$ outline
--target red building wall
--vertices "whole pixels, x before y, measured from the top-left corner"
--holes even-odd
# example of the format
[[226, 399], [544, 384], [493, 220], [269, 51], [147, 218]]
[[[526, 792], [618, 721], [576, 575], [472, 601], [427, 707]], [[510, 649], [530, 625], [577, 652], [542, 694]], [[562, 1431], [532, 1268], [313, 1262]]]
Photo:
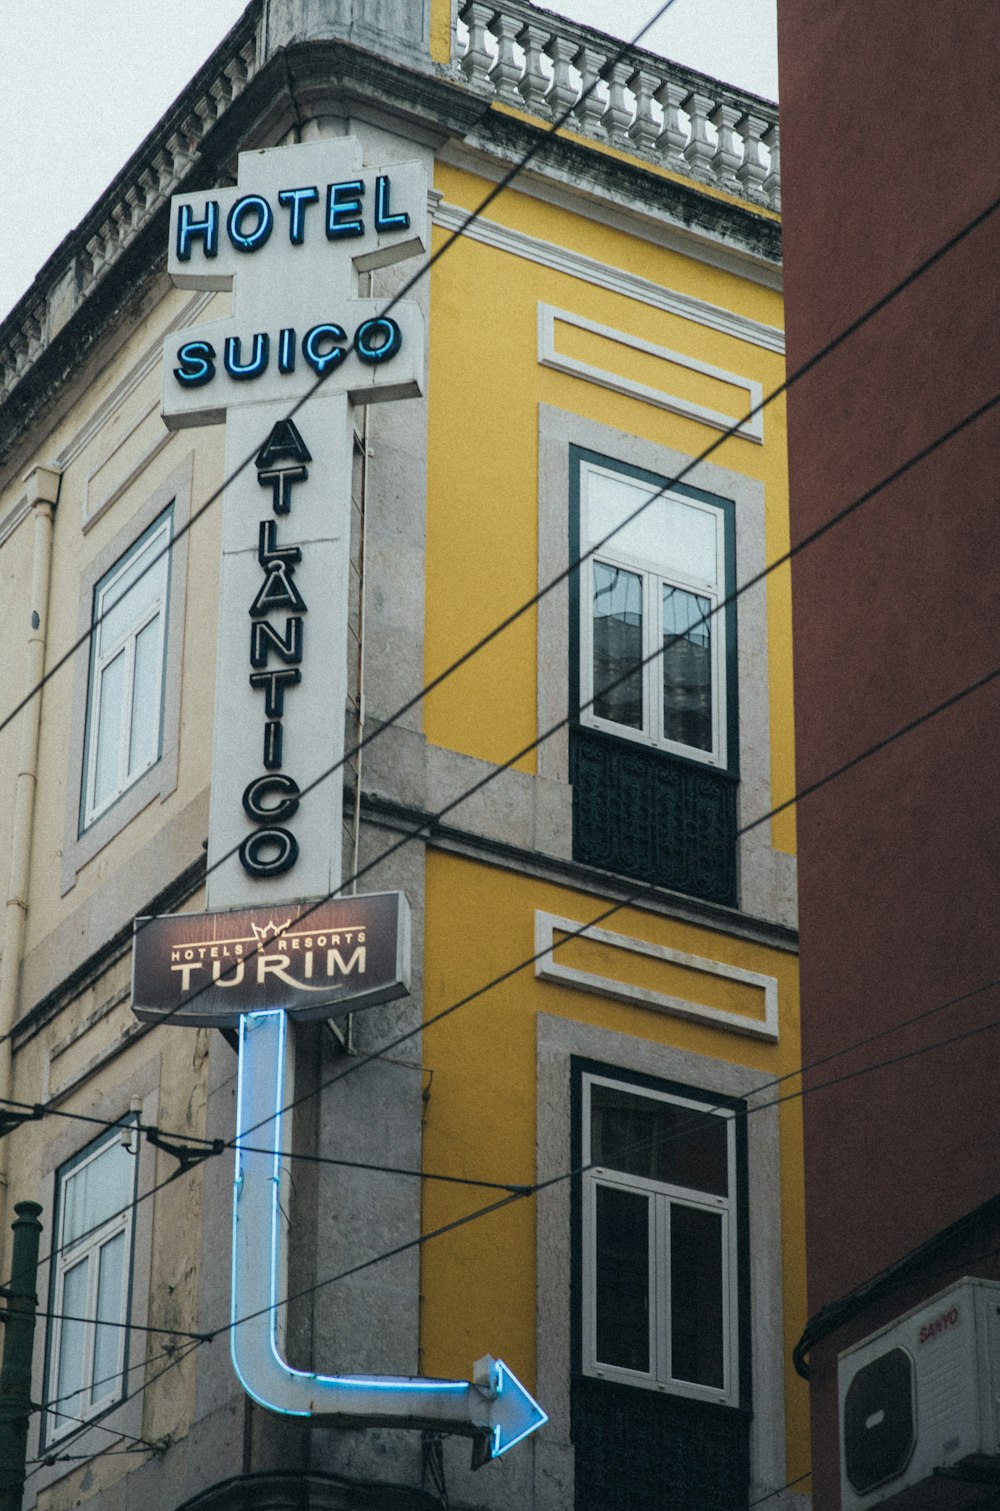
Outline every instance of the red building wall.
[[[1000, 824], [1000, 677], [829, 784], [799, 807], [800, 907], [804, 1058], [808, 1064], [923, 1013], [922, 1020], [815, 1069], [805, 1104], [809, 1307], [814, 1314], [1000, 1191], [1000, 990], [991, 987], [958, 1006], [931, 1010], [1000, 976]], [[1000, 193], [996, 132], [1000, 103], [996, 12], [978, 0], [951, 3], [779, 0], [784, 243], [790, 374], [992, 204]], [[800, 790], [1000, 667], [1000, 401], [797, 558], [793, 570], [797, 762]], [[796, 542], [1000, 394], [1000, 212], [998, 208], [789, 392], [792, 533]], [[816, 1508], [837, 1506], [835, 1351], [894, 1313], [888, 1302], [816, 1352], [813, 1361]], [[921, 1287], [929, 1295], [963, 1273], [996, 1274], [997, 1234], [983, 1233], [948, 1272], [939, 1255]], [[818, 1084], [919, 1047], [925, 1051], [823, 1089]]]

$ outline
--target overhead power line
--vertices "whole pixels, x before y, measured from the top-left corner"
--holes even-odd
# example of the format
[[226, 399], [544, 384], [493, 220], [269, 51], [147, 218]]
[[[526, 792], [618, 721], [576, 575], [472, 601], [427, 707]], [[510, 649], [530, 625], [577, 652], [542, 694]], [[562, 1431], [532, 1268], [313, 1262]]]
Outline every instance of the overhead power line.
[[[993, 395], [891, 471], [710, 608], [686, 631], [708, 623], [773, 573], [816, 542], [1000, 404], [1000, 393]], [[419, 825], [341, 881], [337, 888], [315, 901], [298, 915], [300, 921], [373, 870], [407, 844], [421, 838], [449, 814], [568, 725], [594, 702], [591, 697], [498, 765]], [[738, 832], [738, 837], [779, 814], [807, 794], [801, 792]], [[641, 663], [642, 667], [660, 658], [669, 646], [684, 638], [681, 634], [666, 637]], [[337, 769], [339, 761], [301, 790], [304, 797]], [[665, 490], [656, 490], [627, 518], [632, 519]], [[186, 999], [187, 1006], [210, 987], [207, 982]], [[631, 669], [604, 688], [605, 692], [631, 675]], [[233, 850], [216, 859], [211, 870], [231, 857]], [[158, 1025], [167, 1027], [174, 1012], [165, 1014]], [[260, 943], [252, 948], [247, 958], [252, 959], [261, 949]]]
[[[947, 242], [933, 255], [864, 314], [849, 326], [837, 337], [789, 378], [777, 389], [770, 394], [767, 397], [760, 405], [754, 407], [749, 416], [743, 418], [736, 423], [736, 426], [733, 427], [733, 430], [744, 423], [746, 418], [751, 417], [791, 385], [797, 379], [803, 376], [814, 367], [818, 361], [830, 354], [838, 345], [912, 283], [918, 277], [949, 250], [979, 225], [982, 224], [989, 215], [993, 214], [1000, 204], [999, 198], [957, 234]], [[928, 712], [911, 721], [910, 723], [870, 747], [825, 777], [814, 783], [772, 811], [738, 831], [740, 835], [759, 825], [821, 787], [824, 786], [836, 777], [843, 774], [864, 760], [883, 749], [891, 743], [936, 715], [951, 707], [961, 699], [987, 685], [989, 682], [991, 682], [997, 675], [1000, 675], [1000, 667], [961, 690]], [[582, 556], [557, 578], [549, 584], [519, 609], [512, 616], [510, 616], [492, 631], [490, 634], [467, 651], [440, 674], [432, 683], [430, 683], [406, 705], [401, 708], [349, 752], [343, 759], [347, 760], [387, 728], [406, 712], [410, 709], [430, 691], [451, 675], [538, 602], [542, 596], [544, 596], [544, 593], [554, 587], [562, 581], [574, 570], [593, 553], [606, 543], [603, 541]], [[999, 401], [995, 398], [968, 417], [957, 426], [915, 456], [860, 500], [855, 500], [854, 503], [833, 520], [830, 521], [813, 534], [809, 541], [824, 533], [827, 529], [832, 528], [833, 524], [839, 522], [839, 519], [844, 517], [863, 502], [867, 501], [867, 498], [872, 496], [889, 482], [920, 460], [944, 441], [945, 439], [949, 439], [966, 425], [976, 419]], [[440, 1021], [440, 1019], [464, 1004], [483, 994], [493, 986], [508, 978], [511, 975], [531, 964], [537, 956], [513, 968], [513, 970], [502, 975], [459, 1003], [454, 1004], [448, 1008], [444, 1010], [434, 1018], [420, 1025], [415, 1029], [394, 1041], [376, 1053], [354, 1063], [341, 1074], [350, 1074], [353, 1069], [361, 1067], [361, 1064], [370, 1062], [374, 1058], [379, 1058], [407, 1038], [411, 1037], [416, 1032], [420, 1032], [434, 1022]], [[486, 1216], [515, 1200], [534, 1193], [535, 1191], [543, 1189], [543, 1184], [548, 1184], [548, 1183], [542, 1183], [533, 1188], [516, 1188], [501, 1187], [509, 1193], [501, 1199], [482, 1208], [477, 1212], [435, 1231], [435, 1233], [421, 1236], [419, 1239], [414, 1241], [421, 1243], [433, 1237], [451, 1230], [454, 1227], [476, 1219], [479, 1216]], [[454, 233], [451, 239], [432, 259], [431, 258], [418, 275], [395, 298], [398, 300], [412, 287], [418, 277], [423, 276], [434, 263], [434, 261], [447, 250], [447, 247], [467, 229], [474, 217], [480, 214], [497, 194], [507, 185], [502, 182], [470, 216], [461, 229]], [[868, 1069], [878, 1069], [885, 1065], [896, 1063], [900, 1059], [908, 1058], [910, 1055], [925, 1052], [926, 1049], [937, 1047], [933, 1045], [906, 1052], [905, 1054], [880, 1062], [876, 1065], [851, 1072], [815, 1087], [810, 1087], [808, 1090], [822, 1090], [824, 1087], [838, 1084], [841, 1080], [845, 1080], [867, 1072]], [[3, 724], [0, 724], [0, 730], [20, 711], [34, 694], [34, 692], [39, 691], [49, 679], [49, 677], [54, 674], [79, 647], [87, 642], [86, 641], [89, 639], [89, 631], [67, 654], [64, 659], [51, 669], [37, 686], [3, 721]], [[713, 453], [722, 444], [732, 432], [723, 435], [710, 447], [703, 454], [675, 477], [663, 489], [651, 494], [642, 507], [646, 507], [657, 498], [660, 497], [666, 488], [685, 477], [701, 461]], [[351, 1270], [343, 1272], [341, 1275], [332, 1277], [313, 1288], [312, 1289], [317, 1289], [326, 1284], [332, 1284], [338, 1279], [346, 1278], [348, 1274], [356, 1273], [357, 1269], [379, 1262], [381, 1259], [391, 1256], [389, 1254], [378, 1256], [375, 1259], [368, 1261], [363, 1266], [354, 1267]], [[642, 899], [641, 898], [646, 895], [657, 895], [657, 889], [644, 889], [642, 893], [635, 893], [630, 899], [617, 903], [609, 912], [615, 912]], [[802, 548], [807, 542], [801, 542], [793, 550], [765, 570], [771, 571], [786, 561], [798, 550]], [[222, 491], [222, 489], [219, 490], [201, 507], [187, 528], [190, 528], [190, 525], [212, 504]], [[193, 1338], [191, 1349], [185, 1350], [184, 1357], [200, 1344], [202, 1341], [208, 1340], [208, 1335], [186, 1335]], [[308, 1095], [314, 1095], [342, 1077], [339, 1075], [324, 1083]], [[940, 1041], [942, 1045], [955, 1042], [968, 1036], [968, 1034], [955, 1035], [952, 1038]], [[536, 154], [531, 152], [516, 169], [517, 172], [521, 171], [522, 169], [531, 159]], [[582, 930], [593, 927], [609, 914], [602, 914], [600, 918], [592, 921], [590, 924], [582, 926]], [[940, 1011], [949, 1004], [942, 1004], [918, 1016], [925, 1016], [937, 1011]], [[806, 1094], [805, 1090], [792, 1093], [787, 1097], [776, 1100], [791, 1100], [792, 1098]], [[664, 12], [672, 0], [667, 0], [667, 5], [664, 5], [653, 19], [655, 21]], [[464, 801], [472, 792], [478, 790], [479, 783], [457, 801]], [[524, 752], [512, 758], [512, 761], [497, 769], [500, 770], [506, 769], [506, 766], [519, 759]], [[412, 836], [407, 836], [407, 840], [419, 836], [421, 833], [423, 833], [423, 826]], [[566, 1174], [553, 1179], [568, 1179], [575, 1172], [567, 1172]], [[243, 468], [238, 469], [228, 481], [231, 482]], [[508, 175], [508, 182], [513, 181], [515, 170]], [[167, 1368], [170, 1368], [181, 1360], [175, 1358]], [[744, 591], [753, 583], [744, 584], [739, 591]], [[391, 854], [400, 846], [393, 846], [386, 854]], [[331, 775], [337, 768], [336, 766], [330, 768], [330, 770], [325, 775]], [[983, 1028], [969, 1030], [969, 1033], [982, 1032]], [[151, 1444], [144, 1445], [156, 1452], [156, 1446]], [[897, 1031], [895, 1028], [883, 1031], [887, 1033]], [[800, 1071], [790, 1072], [790, 1075], [803, 1073]], [[390, 1253], [395, 1254], [401, 1251], [397, 1248]], [[753, 581], [759, 580], [765, 573], [758, 574], [758, 578]], [[538, 741], [534, 742], [528, 749], [534, 748]], [[561, 123], [557, 123], [552, 129], [556, 130]], [[211, 1337], [218, 1336], [218, 1331], [224, 1331], [228, 1329], [219, 1330]], [[964, 997], [953, 999], [953, 1001], [964, 1000]], [[837, 1051], [836, 1054], [845, 1053], [847, 1050]], [[243, 465], [244, 468], [249, 462], [249, 457]], [[986, 990], [986, 986], [976, 990]], [[992, 1027], [997, 1025], [991, 1024], [985, 1027]], [[994, 982], [989, 983], [990, 986], [997, 984]], [[140, 1387], [140, 1390], [146, 1388], [146, 1385]], [[409, 1173], [409, 1172], [395, 1172], [395, 1173]], [[753, 1108], [752, 1111], [758, 1110], [757, 1108]], [[562, 727], [562, 723], [556, 727]], [[338, 762], [338, 766], [344, 762]], [[403, 1247], [411, 1247], [411, 1244]], [[771, 1492], [772, 1495], [779, 1492]], [[653, 22], [647, 24], [652, 26]], [[304, 404], [305, 400], [299, 402]], [[546, 736], [543, 735], [541, 738], [544, 739]], [[155, 1383], [150, 1381], [147, 1384]], [[477, 1184], [487, 1184], [487, 1183], [477, 1183]], [[246, 1319], [237, 1319], [241, 1321]], [[88, 1425], [97, 1425], [97, 1424], [88, 1424]], [[55, 1109], [52, 1109], [51, 1111], [56, 1111]], [[165, 1370], [160, 1373], [165, 1373]], [[117, 1125], [110, 1125], [110, 1126], [117, 1126]], [[300, 1293], [300, 1294], [307, 1294], [307, 1293]], [[289, 1299], [295, 1299], [295, 1298], [289, 1298]], [[455, 805], [449, 805], [450, 806], [455, 806]]]
[[[288, 1111], [310, 1099], [346, 1076], [383, 1057], [397, 1047], [531, 966], [551, 949], [563, 947], [626, 908], [662, 895], [662, 889], [644, 884], [610, 905], [552, 945], [527, 957], [429, 1018], [418, 1023], [375, 1051], [351, 1061], [346, 1067], [288, 1104], [283, 1110]], [[844, 774], [968, 696], [986, 686], [1000, 676], [999, 666], [937, 705], [881, 739], [780, 804], [749, 822], [736, 831], [736, 839], [748, 833]], [[466, 799], [520, 757], [520, 752], [503, 766], [493, 770], [417, 830], [405, 835], [370, 864], [380, 864], [390, 855], [424, 831], [427, 826], [436, 822], [453, 807]], [[35, 1117], [49, 1113], [74, 1120], [106, 1127], [122, 1127], [123, 1123], [58, 1109], [46, 1109], [40, 1104], [19, 1103], [11, 1099], [0, 1099], [0, 1104], [23, 1110], [26, 1117]], [[999, 395], [916, 455], [921, 459], [1000, 400]], [[838, 520], [868, 500], [913, 464], [915, 459], [911, 459], [886, 479], [841, 511]], [[193, 1141], [203, 1147], [205, 1157], [232, 1146], [221, 1141], [197, 1140]], [[150, 1125], [141, 1129], [145, 1134], [182, 1140], [192, 1138], [186, 1134], [165, 1134], [161, 1128]], [[799, 549], [833, 526], [833, 521], [828, 521], [806, 541], [801, 543]], [[519, 1185], [503, 1185], [499, 1186], [516, 1198], [524, 1193]], [[418, 1178], [452, 1180], [460, 1178], [413, 1172]], [[319, 1163], [345, 1163], [340, 1161], [316, 1158]], [[156, 1191], [176, 1177], [175, 1171]], [[737, 590], [737, 594], [752, 584], [747, 583]], [[385, 1173], [407, 1173], [403, 1170], [389, 1171]], [[364, 867], [357, 875], [363, 874], [370, 867]], [[775, 568], [771, 565], [760, 576]], [[547, 738], [552, 729], [539, 738]], [[565, 718], [555, 728], [563, 727]]]
[[[307, 1298], [317, 1292], [465, 1226], [485, 1218], [520, 1200], [529, 1198], [582, 1175], [600, 1164], [594, 1159], [537, 1181], [518, 1194], [503, 1197], [344, 1269], [311, 1285], [301, 1288], [274, 1304], [282, 1307]], [[845, 1072], [840, 1076], [749, 1105], [741, 1116], [750, 1117], [831, 1088], [843, 1083], [968, 1039], [982, 1033], [1000, 1029], [1000, 1016], [987, 1022], [940, 1040], [912, 1048], [868, 1065]], [[270, 1306], [239, 1316], [215, 1331], [210, 1340], [274, 1310]], [[683, 1137], [684, 1126], [680, 1125], [670, 1137]], [[718, 1110], [732, 1111], [728, 1102], [718, 1104]], [[759, 1093], [752, 1091], [740, 1100], [749, 1101]], [[710, 1110], [712, 1106], [710, 1101], [704, 1105]]]
[[[749, 1117], [928, 1053], [962, 1042], [980, 1034], [1000, 1028], [1000, 1018], [869, 1063], [836, 1076], [762, 1101], [756, 1099], [764, 1092], [850, 1052], [1000, 986], [1000, 976], [914, 1015], [899, 1023], [876, 1032], [750, 1090], [742, 1100], [748, 1104], [742, 1116]], [[529, 1198], [569, 1180], [580, 1177], [600, 1162], [588, 1161], [519, 1189], [405, 1242], [374, 1255], [281, 1299], [276, 1305], [288, 1305], [458, 1229], [485, 1218], [522, 1199]], [[234, 1326], [253, 1320], [271, 1307], [243, 1315], [217, 1328], [195, 1334], [172, 1328], [174, 1335], [192, 1340], [152, 1380], [142, 1383], [126, 1399], [142, 1392], [194, 1350], [230, 1332]], [[684, 1123], [670, 1133], [669, 1140], [685, 1136]], [[53, 1402], [44, 1408], [64, 1417], [69, 1416]], [[158, 1451], [158, 1447], [141, 1439], [130, 1439]], [[40, 1318], [55, 1317], [56, 1313], [38, 1312]], [[147, 1368], [149, 1360], [131, 1368]], [[733, 1111], [728, 1100], [724, 1110]], [[142, 1328], [138, 1331], [168, 1331]], [[92, 1318], [72, 1319], [93, 1322]]]
[[[740, 827], [735, 832], [736, 839], [751, 832], [882, 751], [897, 741], [995, 681], [1000, 675], [1000, 665], [846, 761], [796, 794]], [[528, 968], [549, 952], [554, 945], [534, 953], [430, 1017], [403, 1031], [377, 1050], [355, 1059], [335, 1075], [288, 1104], [284, 1110], [289, 1110], [398, 1047], [500, 984]], [[664, 896], [664, 889], [651, 885], [644, 885], [633, 890], [575, 929], [566, 931], [562, 942], [567, 943], [582, 936], [625, 908]], [[399, 848], [398, 844], [379, 856], [380, 862]], [[407, 835], [401, 844], [413, 836]]]
[[[749, 422], [816, 367], [1000, 209], [1000, 195], [937, 247], [933, 252], [725, 430], [612, 531], [520, 605], [344, 753], [312, 786], [332, 775], [496, 639], [534, 607], [596, 551], [667, 490], [684, 479]], [[472, 226], [502, 191], [506, 189], [540, 152], [544, 143], [564, 125], [572, 111], [567, 110], [544, 132], [542, 138], [505, 175], [388, 302], [383, 313], [389, 313]], [[259, 449], [255, 447], [162, 549], [147, 562], [144, 572], [152, 569], [165, 554], [169, 553], [243, 472]], [[79, 637], [0, 722], [0, 733], [81, 647], [87, 645], [100, 623], [99, 618]], [[623, 45], [613, 62], [621, 58], [667, 10], [674, 0], [667, 0], [631, 42]], [[291, 419], [325, 381], [324, 373], [285, 416]], [[232, 857], [234, 850], [217, 859], [217, 865]]]
[[[596, 89], [599, 79], [595, 77], [572, 106], [568, 106], [544, 129], [539, 140], [511, 166], [475, 208], [467, 214], [458, 227], [449, 233], [437, 251], [431, 254], [388, 301], [382, 313], [386, 316], [425, 278], [436, 265], [482, 216], [489, 207], [541, 153], [544, 147], [568, 122], [581, 101], [589, 97]], [[206, 512], [244, 472], [259, 451], [261, 443], [250, 451], [218, 488], [211, 493], [180, 530], [146, 564], [134, 581], [138, 581], [180, 542]], [[79, 637], [0, 723], [0, 733], [45, 686], [50, 679], [82, 648], [88, 644], [105, 617], [103, 613], [93, 621], [87, 631]], [[608, 60], [609, 67], [621, 61], [666, 13], [675, 0], [665, 0], [629, 42], [624, 42]], [[286, 420], [292, 419], [325, 382], [330, 370], [325, 369], [286, 414]], [[398, 710], [390, 723], [401, 715]]]

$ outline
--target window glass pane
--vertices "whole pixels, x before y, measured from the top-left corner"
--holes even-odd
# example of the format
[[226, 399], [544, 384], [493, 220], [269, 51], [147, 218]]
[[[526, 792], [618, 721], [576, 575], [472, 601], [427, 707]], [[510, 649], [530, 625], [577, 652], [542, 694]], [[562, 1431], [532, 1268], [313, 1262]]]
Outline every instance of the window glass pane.
[[[712, 586], [718, 582], [717, 535], [717, 510], [666, 494], [641, 507], [658, 486], [599, 472], [587, 472], [588, 545], [596, 545], [616, 529], [608, 549], [641, 558], [660, 571], [668, 564], [671, 572]], [[639, 508], [643, 511], [627, 525], [622, 523]]]
[[130, 558], [118, 574], [98, 596], [97, 611], [102, 617], [100, 629], [100, 655], [113, 649], [152, 609], [164, 593], [167, 570], [167, 557], [164, 549], [167, 539], [166, 531], [160, 530]]
[[642, 579], [639, 575], [595, 560], [593, 569], [593, 711], [599, 717], [636, 729], [643, 728], [643, 675]]
[[595, 1361], [648, 1373], [650, 1369], [649, 1280], [650, 1203], [645, 1195], [599, 1185], [595, 1186], [596, 1210], [595, 1260], [596, 1320]]
[[86, 1325], [83, 1321], [65, 1320], [70, 1317], [80, 1319], [86, 1316], [88, 1280], [88, 1260], [85, 1258], [66, 1272], [56, 1310], [65, 1315], [60, 1324], [58, 1360], [53, 1395], [67, 1416], [54, 1417], [55, 1426], [65, 1425], [68, 1419], [81, 1415], [83, 1362]]
[[591, 1163], [649, 1179], [725, 1197], [729, 1193], [727, 1118], [679, 1104], [642, 1096], [596, 1082], [591, 1085]]
[[66, 1178], [62, 1185], [63, 1213], [60, 1238], [63, 1245], [70, 1244], [128, 1207], [131, 1202], [134, 1159], [121, 1144], [116, 1136], [93, 1158], [83, 1164]]
[[128, 777], [132, 776], [153, 763], [157, 759], [160, 731], [162, 660], [160, 653], [160, 617], [158, 614], [136, 637]]
[[97, 709], [97, 744], [94, 781], [93, 806], [98, 809], [116, 793], [120, 785], [119, 774], [122, 709], [126, 662], [125, 653], [121, 652], [101, 673]]
[[702, 750], [711, 750], [713, 745], [711, 639], [710, 601], [706, 598], [663, 583], [662, 593], [663, 633], [662, 673], [663, 691], [663, 732], [665, 738]]
[[671, 1317], [671, 1376], [676, 1379], [721, 1389], [725, 1386], [723, 1312], [723, 1223], [721, 1214], [681, 1206], [673, 1202], [670, 1213]]
[[124, 1320], [123, 1287], [126, 1237], [124, 1232], [120, 1232], [100, 1249], [96, 1315], [98, 1324], [95, 1335], [91, 1398], [94, 1403], [117, 1392], [120, 1361], [124, 1330], [118, 1326], [100, 1325]]

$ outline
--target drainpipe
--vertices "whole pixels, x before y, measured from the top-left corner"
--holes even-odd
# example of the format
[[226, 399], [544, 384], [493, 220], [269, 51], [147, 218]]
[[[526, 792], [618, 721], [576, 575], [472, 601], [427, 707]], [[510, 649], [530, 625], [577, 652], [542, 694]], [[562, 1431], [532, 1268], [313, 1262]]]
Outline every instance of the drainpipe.
[[[22, 712], [20, 753], [14, 798], [10, 869], [3, 923], [2, 958], [0, 962], [0, 1098], [11, 1098], [13, 1085], [11, 1035], [15, 1023], [27, 909], [41, 708], [40, 693], [29, 700]], [[53, 523], [62, 474], [52, 467], [38, 466], [26, 475], [27, 499], [33, 514], [33, 560], [25, 692], [30, 694], [44, 675]], [[0, 1234], [5, 1233], [7, 1200], [7, 1141], [0, 1138]]]

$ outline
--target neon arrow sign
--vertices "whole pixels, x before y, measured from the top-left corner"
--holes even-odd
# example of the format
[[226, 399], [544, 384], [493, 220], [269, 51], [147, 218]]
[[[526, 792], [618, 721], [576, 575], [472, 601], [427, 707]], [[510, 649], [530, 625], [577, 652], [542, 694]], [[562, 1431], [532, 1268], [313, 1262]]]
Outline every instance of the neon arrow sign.
[[476, 1438], [473, 1462], [476, 1467], [506, 1452], [545, 1423], [548, 1416], [505, 1364], [488, 1356], [476, 1362], [473, 1382], [412, 1377], [327, 1375], [293, 1369], [282, 1354], [284, 1247], [278, 1198], [282, 1171], [283, 1115], [287, 1014], [280, 1009], [243, 1014], [240, 1019], [235, 1182], [234, 1191], [231, 1354], [237, 1375], [250, 1397], [273, 1411], [341, 1424], [422, 1427]]

